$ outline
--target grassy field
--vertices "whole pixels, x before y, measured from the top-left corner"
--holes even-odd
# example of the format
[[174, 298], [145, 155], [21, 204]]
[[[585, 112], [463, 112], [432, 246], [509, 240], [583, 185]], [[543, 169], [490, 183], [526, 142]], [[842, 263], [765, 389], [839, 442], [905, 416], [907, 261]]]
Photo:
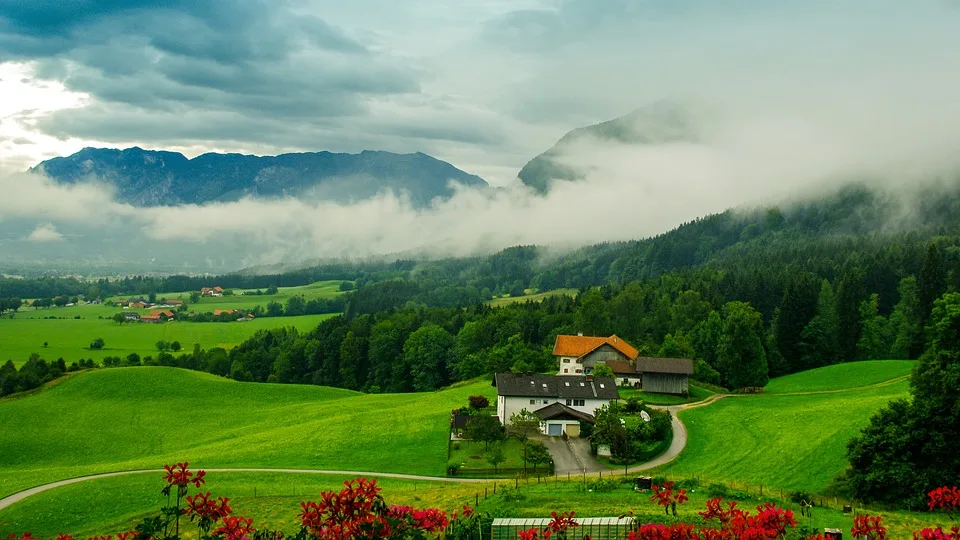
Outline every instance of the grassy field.
[[[274, 301], [284, 304], [293, 296], [301, 295], [307, 300], [318, 298], [332, 298], [343, 294], [339, 289], [341, 281], [322, 281], [303, 286], [293, 287], [280, 287], [275, 295], [243, 295], [241, 290], [236, 290], [234, 295], [217, 297], [202, 297], [198, 303], [192, 303], [190, 299], [191, 291], [163, 293], [157, 295], [158, 299], [179, 299], [187, 303], [189, 312], [211, 312], [217, 309], [251, 309], [258, 305], [266, 307], [267, 303]], [[108, 318], [120, 311], [144, 314], [149, 313], [151, 309], [121, 309], [112, 304], [116, 301], [127, 299], [134, 296], [147, 296], [127, 294], [109, 298], [104, 304], [80, 304], [68, 307], [56, 307], [37, 309], [23, 307], [16, 313], [16, 318], [40, 319], [51, 317], [72, 319], [78, 316], [84, 319]], [[6, 322], [0, 318], [0, 324]]]
[[909, 370], [909, 365], [897, 362], [888, 366], [871, 361], [833, 367], [846, 376], [842, 379], [833, 375], [829, 369], [792, 375], [771, 382], [772, 388], [796, 390], [813, 387], [829, 393], [797, 395], [764, 394], [728, 397], [708, 406], [681, 412], [680, 417], [688, 429], [688, 446], [676, 461], [664, 468], [667, 474], [746, 483], [755, 489], [760, 485], [821, 492], [846, 465], [845, 445], [868, 421], [871, 416], [891, 399], [907, 397], [908, 381], [899, 380], [891, 384], [865, 388], [858, 388], [883, 381], [876, 373], [885, 371], [888, 380], [897, 378]]
[[[45, 320], [21, 318], [0, 320], [0, 363], [11, 360], [18, 366], [23, 364], [34, 351], [49, 361], [62, 357], [69, 364], [82, 358], [92, 358], [98, 361], [107, 356], [125, 356], [133, 352], [146, 356], [159, 354], [154, 345], [160, 340], [180, 342], [184, 349], [190, 350], [196, 342], [206, 349], [217, 347], [231, 348], [245, 340], [258, 330], [292, 326], [302, 331], [312, 330], [323, 320], [335, 315], [309, 315], [294, 317], [260, 318], [245, 322], [213, 323], [172, 322], [160, 324], [145, 324], [133, 323], [120, 325], [110, 320], [88, 319]], [[106, 347], [99, 350], [88, 349], [90, 342], [97, 337], [104, 338]], [[42, 347], [45, 341], [49, 347]]]
[[493, 398], [494, 388], [486, 381], [432, 393], [368, 395], [324, 387], [236, 382], [211, 375], [172, 368], [144, 367], [98, 370], [82, 374], [35, 395], [0, 401], [0, 496], [54, 480], [98, 472], [158, 467], [170, 462], [188, 460], [204, 467], [281, 467], [399, 472], [439, 476], [445, 473], [450, 410], [465, 403], [468, 395], [483, 394]]
[[491, 306], [498, 307], [511, 304], [530, 301], [539, 302], [548, 297], [565, 295], [566, 296], [576, 296], [580, 292], [576, 289], [559, 289], [537, 293], [527, 294], [523, 296], [512, 297], [508, 296], [506, 297], [494, 298], [486, 303]]
[[774, 394], [842, 390], [857, 387], [869, 386], [909, 375], [915, 362], [903, 360], [878, 360], [838, 364], [816, 369], [788, 376], [772, 379], [765, 388], [765, 392]]
[[[461, 470], [463, 474], [469, 474], [470, 469], [494, 469], [486, 460], [485, 455], [484, 444], [479, 442], [463, 441], [456, 441], [452, 446], [449, 459], [449, 463], [459, 463], [463, 466]], [[519, 469], [523, 467], [522, 454], [522, 445], [518, 439], [510, 438], [502, 442], [505, 461], [498, 465], [498, 469]], [[541, 472], [546, 465], [539, 464]], [[528, 465], [532, 470], [533, 464]]]
[[[629, 484], [612, 485], [611, 491], [596, 490], [575, 480], [552, 479], [543, 484], [521, 482], [519, 489], [513, 489], [513, 482], [508, 482], [510, 498], [501, 496], [505, 482], [498, 481], [498, 494], [494, 496], [492, 482], [481, 484], [444, 484], [383, 478], [378, 481], [388, 502], [418, 507], [433, 506], [450, 511], [480, 499], [479, 509], [497, 517], [549, 517], [550, 511], [574, 509], [579, 517], [617, 516], [631, 509], [645, 522], [665, 521], [664, 515], [649, 501], [649, 493], [635, 493]], [[150, 473], [124, 477], [106, 478], [63, 487], [36, 495], [0, 513], [0, 535], [28, 530], [44, 538], [60, 532], [68, 532], [79, 538], [127, 530], [139, 519], [155, 513], [164, 501], [159, 492], [162, 482], [159, 475]], [[299, 501], [318, 499], [319, 491], [339, 489], [348, 477], [272, 473], [210, 472], [205, 489], [216, 495], [229, 497], [236, 514], [254, 517], [256, 527], [280, 529], [293, 534], [298, 528]], [[883, 515], [891, 538], [909, 538], [909, 531], [947, 521], [929, 513], [878, 512]], [[801, 526], [815, 528], [834, 527], [849, 531], [853, 519], [834, 508], [816, 508], [812, 518], [800, 517], [797, 506], [779, 501], [783, 505], [794, 508]], [[690, 502], [678, 508], [679, 520], [695, 523], [702, 522], [695, 512], [702, 511], [709, 494], [707, 490], [693, 488]], [[760, 503], [759, 498], [741, 501], [741, 506], [751, 510]], [[196, 530], [188, 524], [185, 531], [190, 535]]]

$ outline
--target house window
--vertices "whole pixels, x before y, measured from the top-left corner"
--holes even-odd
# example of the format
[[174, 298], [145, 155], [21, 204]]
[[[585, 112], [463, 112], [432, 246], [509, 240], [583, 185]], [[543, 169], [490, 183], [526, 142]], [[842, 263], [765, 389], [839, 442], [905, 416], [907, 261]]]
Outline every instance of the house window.
[[572, 400], [570, 399], [566, 399], [566, 406], [568, 406], [572, 405]]
[[581, 407], [585, 406], [585, 400], [581, 399], [577, 399], [573, 400], [573, 406], [577, 406]]
[[566, 373], [564, 374], [568, 373], [568, 369], [566, 368], [564, 368], [563, 373]]
[[570, 359], [568, 358], [564, 358], [563, 361], [563, 363], [569, 363], [570, 361]]
[[531, 406], [532, 405], [536, 404], [536, 400], [532, 399], [530, 401]]
[[542, 404], [546, 405], [547, 403], [548, 405], [549, 401], [545, 399], [545, 400], [542, 401]]

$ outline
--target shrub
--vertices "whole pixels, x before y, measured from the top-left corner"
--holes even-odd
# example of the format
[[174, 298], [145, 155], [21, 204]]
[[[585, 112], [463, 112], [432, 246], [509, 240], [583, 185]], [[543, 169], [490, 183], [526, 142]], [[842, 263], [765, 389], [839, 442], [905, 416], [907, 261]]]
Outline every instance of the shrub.
[[459, 441], [456, 441], [452, 443], [452, 449], [457, 450], [458, 450], [462, 447], [461, 446]]
[[726, 484], [718, 483], [712, 483], [707, 488], [707, 495], [712, 498], [720, 497], [719, 498], [738, 500], [746, 500], [750, 498], [748, 494], [742, 491], [730, 489]]
[[476, 395], [472, 396], [468, 396], [468, 400], [470, 408], [476, 410], [483, 409], [489, 406], [489, 401], [487, 397], [480, 395]]
[[680, 489], [693, 490], [698, 489], [701, 484], [698, 478], [694, 478], [681, 480], [676, 482], [676, 487]]
[[634, 396], [627, 399], [624, 407], [624, 411], [631, 414], [636, 414], [640, 412], [643, 408], [644, 402], [639, 398]]
[[798, 504], [805, 501], [808, 502], [812, 500], [813, 496], [809, 492], [802, 490], [797, 490], [789, 493], [789, 498], [791, 502]]
[[105, 342], [103, 339], [98, 337], [93, 340], [90, 344], [89, 348], [92, 349], [97, 349], [97, 350], [101, 349], [105, 346]]
[[447, 464], [447, 470], [449, 475], [455, 475], [463, 465], [460, 462], [452, 461]]

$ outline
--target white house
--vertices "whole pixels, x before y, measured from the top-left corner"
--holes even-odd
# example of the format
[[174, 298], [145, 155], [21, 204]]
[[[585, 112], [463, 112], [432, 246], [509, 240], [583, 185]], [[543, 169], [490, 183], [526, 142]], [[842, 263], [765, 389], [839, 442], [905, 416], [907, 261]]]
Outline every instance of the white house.
[[614, 368], [614, 372], [618, 374], [616, 369], [625, 367], [630, 371], [627, 375], [637, 375], [632, 366], [639, 353], [637, 349], [615, 334], [608, 337], [596, 337], [579, 335], [558, 335], [554, 344], [553, 356], [557, 358], [558, 366], [558, 375], [589, 375], [597, 364], [604, 363]]
[[596, 409], [619, 398], [616, 381], [612, 377], [564, 376], [533, 374], [522, 375], [509, 373], [497, 373], [494, 382], [498, 392], [497, 403], [497, 414], [502, 423], [509, 425], [511, 415], [524, 409], [538, 415], [542, 420], [541, 429], [546, 435], [557, 436], [565, 433], [569, 436], [579, 436], [579, 421], [592, 422]]

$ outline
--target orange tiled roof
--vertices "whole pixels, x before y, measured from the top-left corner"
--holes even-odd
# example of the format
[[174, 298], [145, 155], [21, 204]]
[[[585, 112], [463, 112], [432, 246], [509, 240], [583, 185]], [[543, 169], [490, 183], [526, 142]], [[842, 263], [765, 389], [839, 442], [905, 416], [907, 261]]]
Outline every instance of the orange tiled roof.
[[236, 312], [238, 310], [219, 309], [217, 309], [213, 311], [214, 316], [218, 316], [222, 314], [232, 314]]
[[563, 335], [558, 335], [555, 344], [553, 352], [553, 356], [563, 356], [579, 358], [589, 353], [603, 345], [608, 344], [631, 360], [635, 359], [639, 355], [639, 351], [624, 340], [614, 334], [609, 337], [598, 337]]
[[169, 318], [170, 318], [174, 317], [175, 313], [169, 310], [151, 310], [150, 315], [160, 316], [161, 315], [165, 315]]

